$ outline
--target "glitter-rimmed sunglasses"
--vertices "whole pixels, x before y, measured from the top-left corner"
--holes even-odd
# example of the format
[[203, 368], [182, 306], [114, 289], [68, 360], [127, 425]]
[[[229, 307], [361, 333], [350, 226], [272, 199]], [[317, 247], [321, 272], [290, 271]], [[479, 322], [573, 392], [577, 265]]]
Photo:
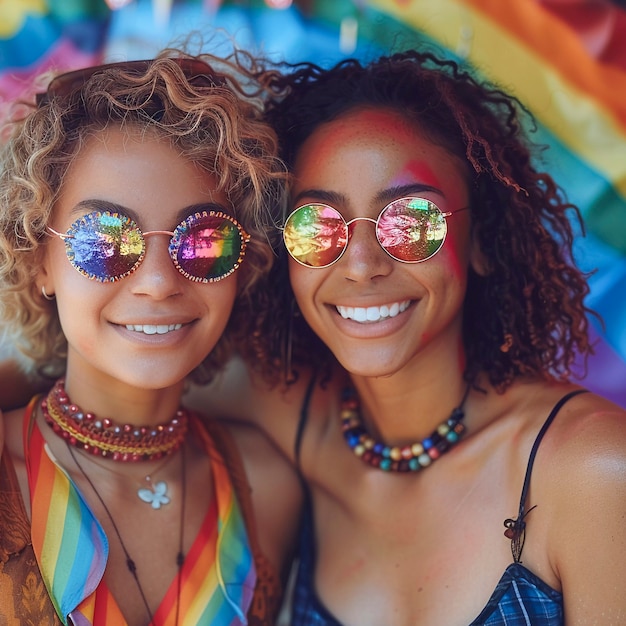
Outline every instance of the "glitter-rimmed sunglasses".
[[419, 263], [432, 258], [443, 246], [447, 232], [446, 218], [469, 208], [443, 213], [433, 201], [418, 197], [404, 197], [393, 201], [384, 207], [377, 218], [359, 217], [346, 221], [339, 211], [328, 205], [319, 203], [306, 204], [295, 209], [287, 218], [283, 231], [283, 238], [287, 251], [293, 259], [302, 265], [313, 268], [325, 268], [337, 262], [345, 252], [350, 236], [350, 226], [355, 222], [364, 220], [374, 223], [378, 242], [385, 252], [394, 259], [406, 263]]
[[[144, 60], [126, 61], [83, 68], [64, 73], [54, 77], [48, 85], [46, 92], [36, 94], [36, 103], [38, 107], [44, 106], [55, 97], [64, 97], [77, 90], [92, 76], [99, 72], [113, 68], [119, 68], [137, 75], [145, 74], [150, 67], [155, 63], [154, 59]], [[227, 86], [226, 79], [214, 71], [209, 64], [198, 59], [179, 57], [168, 57], [179, 66], [189, 81], [200, 86], [218, 87]]]
[[142, 232], [134, 221], [126, 215], [109, 211], [94, 211], [82, 216], [73, 222], [65, 234], [48, 227], [50, 232], [64, 240], [67, 257], [73, 267], [85, 277], [104, 283], [117, 281], [128, 276], [136, 270], [144, 259], [146, 248], [145, 238], [152, 235], [170, 235], [169, 254], [175, 267], [184, 277], [195, 282], [210, 283], [225, 279], [241, 265], [250, 237], [233, 217], [219, 211], [195, 212], [181, 222], [173, 231], [152, 231]]

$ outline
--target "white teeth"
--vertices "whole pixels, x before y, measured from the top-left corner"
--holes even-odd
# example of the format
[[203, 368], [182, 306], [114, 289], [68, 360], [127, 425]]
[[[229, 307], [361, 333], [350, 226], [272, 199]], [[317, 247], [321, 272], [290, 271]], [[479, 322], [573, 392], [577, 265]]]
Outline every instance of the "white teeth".
[[135, 325], [129, 324], [125, 326], [129, 331], [141, 332], [148, 335], [161, 334], [165, 334], [169, 332], [178, 330], [182, 328], [182, 324], [158, 325], [153, 325], [149, 324], [143, 325]]
[[380, 311], [378, 307], [368, 307], [366, 311], [366, 316], [368, 321], [378, 321], [380, 318]]
[[400, 302], [396, 302], [388, 305], [365, 307], [354, 307], [336, 306], [338, 313], [345, 319], [350, 319], [359, 322], [375, 322], [389, 318], [393, 318], [408, 308], [410, 304], [410, 300]]
[[361, 322], [365, 322], [367, 319], [367, 309], [358, 307], [355, 307], [354, 310], [353, 315], [353, 319], [356, 321]]

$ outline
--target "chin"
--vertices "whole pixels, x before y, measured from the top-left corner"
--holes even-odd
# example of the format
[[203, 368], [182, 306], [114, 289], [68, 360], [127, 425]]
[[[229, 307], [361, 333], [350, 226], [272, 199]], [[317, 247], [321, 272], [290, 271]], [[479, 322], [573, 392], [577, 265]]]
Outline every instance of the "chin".
[[405, 360], [398, 359], [398, 355], [386, 355], [366, 353], [362, 352], [358, 354], [342, 355], [336, 355], [336, 357], [342, 367], [350, 374], [355, 376], [371, 378], [377, 378], [390, 377], [399, 371], [406, 364]]

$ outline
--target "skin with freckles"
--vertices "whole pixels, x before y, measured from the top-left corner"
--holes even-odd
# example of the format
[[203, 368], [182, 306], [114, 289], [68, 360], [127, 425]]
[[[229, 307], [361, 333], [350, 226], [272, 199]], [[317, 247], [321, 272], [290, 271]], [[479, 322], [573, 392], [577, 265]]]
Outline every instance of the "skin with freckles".
[[[464, 294], [471, 247], [467, 211], [448, 217], [449, 228], [444, 248], [428, 262], [411, 264], [396, 262], [382, 249], [375, 238], [373, 225], [365, 220], [354, 224], [346, 251], [338, 263], [324, 270], [312, 269], [290, 261], [290, 277], [300, 309], [313, 330], [331, 349], [342, 366], [353, 373], [368, 376], [388, 376], [401, 370], [406, 377], [424, 376], [413, 356], [422, 351], [454, 353], [460, 342], [461, 305]], [[443, 212], [453, 212], [467, 205], [463, 164], [443, 150], [422, 139], [396, 114], [374, 111], [363, 111], [324, 126], [308, 140], [299, 153], [294, 169], [293, 205], [325, 201], [341, 212], [346, 221], [359, 217], [375, 217], [389, 201], [409, 195], [418, 195], [436, 203]], [[363, 323], [341, 316], [336, 307], [355, 310], [386, 306], [392, 309], [395, 303], [402, 310], [398, 315], [372, 323]], [[364, 171], [373, 172], [368, 178], [361, 175]], [[428, 375], [435, 374], [430, 363]]]
[[[106, 284], [86, 279], [67, 261], [64, 242], [59, 238], [50, 238], [39, 279], [48, 294], [55, 294], [62, 328], [68, 340], [68, 364], [66, 374], [66, 389], [79, 405], [93, 404], [92, 389], [123, 383], [127, 388], [137, 388], [137, 398], [124, 393], [124, 401], [145, 407], [146, 419], [155, 412], [163, 423], [172, 412], [172, 402], [165, 399], [172, 394], [175, 405], [185, 376], [206, 357], [206, 346], [214, 345], [223, 332], [233, 306], [237, 287], [236, 273], [218, 282], [207, 285], [186, 280], [174, 266], [168, 254], [169, 236], [158, 235], [147, 238], [147, 254], [139, 268], [127, 278]], [[200, 205], [207, 210], [230, 210], [224, 193], [216, 192], [216, 179], [192, 164], [182, 161], [169, 143], [144, 140], [141, 135], [113, 129], [103, 135], [92, 138], [68, 172], [54, 215], [53, 228], [64, 233], [72, 222], [92, 210], [113, 209], [132, 217], [142, 230], [171, 230]], [[127, 325], [163, 325], [177, 328], [164, 334], [147, 334], [126, 329]], [[120, 412], [121, 407], [104, 406], [92, 409], [102, 415]], [[151, 404], [142, 398], [142, 394], [153, 397]], [[164, 171], [170, 172], [166, 178], [159, 175]]]

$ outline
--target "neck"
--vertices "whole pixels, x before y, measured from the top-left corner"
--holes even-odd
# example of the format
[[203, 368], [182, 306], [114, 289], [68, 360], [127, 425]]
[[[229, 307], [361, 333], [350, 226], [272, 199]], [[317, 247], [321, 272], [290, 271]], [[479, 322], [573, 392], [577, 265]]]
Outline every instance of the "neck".
[[159, 460], [176, 452], [182, 446], [188, 427], [188, 412], [183, 409], [177, 409], [167, 421], [151, 423], [145, 426], [139, 426], [130, 422], [118, 422], [106, 415], [98, 414], [78, 404], [69, 394], [64, 385], [64, 380], [60, 378], [40, 404], [44, 419], [56, 434], [65, 439], [69, 445], [79, 447], [95, 455], [121, 462], [142, 462]]
[[138, 427], [155, 425], [165, 423], [172, 419], [180, 405], [184, 386], [184, 380], [173, 386], [161, 389], [153, 389], [139, 388], [109, 377], [95, 377], [68, 369], [65, 376], [65, 389], [72, 401], [84, 410], [112, 420], [118, 423], [130, 424]]
[[460, 405], [467, 389], [467, 385], [462, 376], [462, 372], [458, 371], [445, 376], [439, 376], [434, 372], [407, 376], [404, 371], [385, 378], [372, 378], [352, 377], [352, 383], [358, 393], [363, 422], [371, 433], [390, 445], [402, 445], [428, 436], [440, 424], [449, 417], [453, 409]]

